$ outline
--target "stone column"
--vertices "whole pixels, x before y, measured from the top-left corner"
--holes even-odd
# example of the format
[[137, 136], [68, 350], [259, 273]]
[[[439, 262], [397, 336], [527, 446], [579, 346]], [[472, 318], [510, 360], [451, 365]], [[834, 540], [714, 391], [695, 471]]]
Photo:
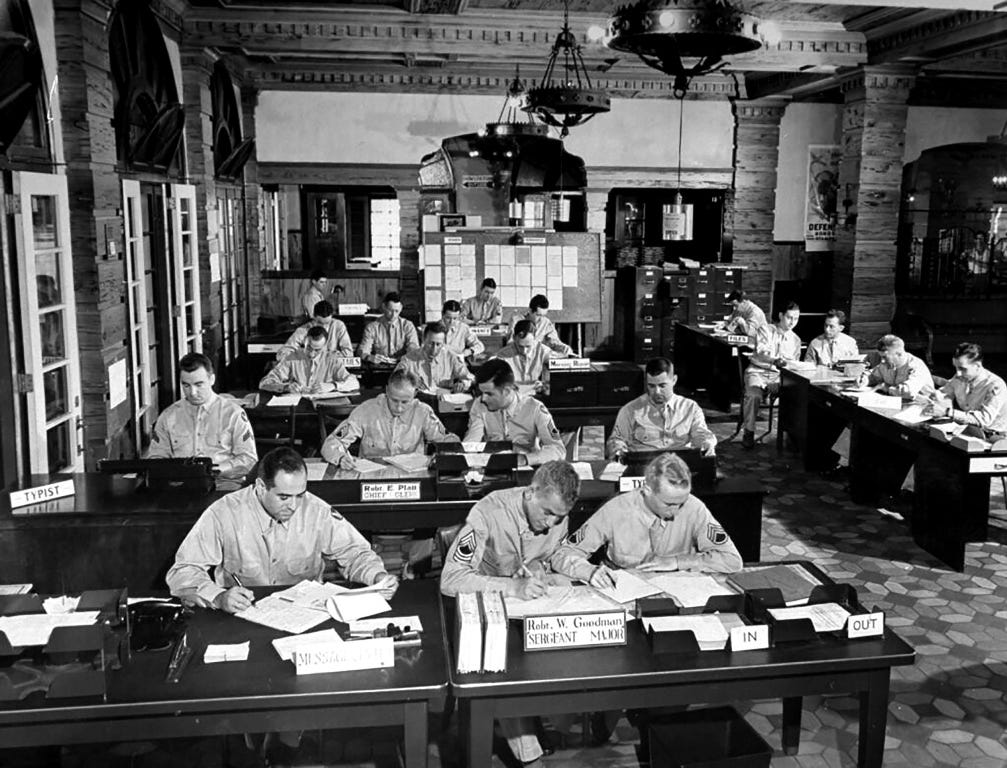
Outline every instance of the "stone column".
[[889, 67], [863, 67], [842, 82], [845, 101], [842, 129], [842, 156], [839, 175], [837, 232], [832, 281], [832, 305], [847, 312], [850, 331], [862, 345], [873, 345], [878, 337], [889, 331], [895, 308], [895, 288], [896, 246], [908, 96], [915, 77], [909, 69]]
[[773, 235], [775, 216], [780, 124], [787, 102], [781, 98], [734, 102], [735, 126], [733, 225], [733, 263], [748, 267], [744, 274], [743, 285], [750, 297], [770, 315], [773, 285]]
[[[262, 289], [261, 271], [265, 268], [266, 252], [265, 225], [261, 189], [258, 179], [257, 148], [250, 156], [244, 167], [245, 257], [243, 266], [246, 290], [243, 320], [249, 333], [258, 316]], [[259, 90], [253, 87], [241, 87], [242, 140], [255, 137], [255, 113]]]
[[404, 306], [410, 308], [422, 317], [424, 313], [424, 298], [421, 294], [418, 272], [421, 216], [420, 218], [420, 191], [418, 187], [396, 187], [395, 190], [400, 209], [400, 224], [401, 266], [399, 276], [399, 290]]

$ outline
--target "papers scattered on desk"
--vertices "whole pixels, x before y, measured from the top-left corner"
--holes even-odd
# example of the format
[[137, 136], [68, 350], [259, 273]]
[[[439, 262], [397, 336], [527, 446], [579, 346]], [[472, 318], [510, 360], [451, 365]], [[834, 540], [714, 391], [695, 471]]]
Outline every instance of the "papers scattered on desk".
[[623, 604], [632, 602], [640, 598], [662, 593], [660, 588], [655, 586], [629, 570], [619, 570], [610, 572], [616, 584], [615, 588], [598, 589], [601, 594], [617, 603]]
[[811, 620], [816, 632], [838, 631], [843, 628], [847, 619], [852, 614], [837, 603], [821, 603], [794, 607], [769, 609], [770, 616], [778, 620], [790, 620], [807, 618]]
[[350, 402], [349, 398], [340, 391], [307, 394], [301, 395], [313, 402], [318, 402], [333, 406], [348, 406]]
[[281, 598], [276, 593], [258, 601], [249, 608], [235, 615], [240, 618], [284, 632], [295, 634], [300, 634], [328, 620], [329, 616], [325, 612], [296, 605]]
[[814, 362], [804, 361], [788, 360], [786, 363], [786, 368], [790, 370], [799, 371], [812, 371], [816, 370], [817, 366]]
[[46, 614], [64, 614], [74, 612], [81, 598], [73, 597], [62, 596], [58, 597], [51, 597], [43, 599], [43, 608]]
[[853, 397], [861, 407], [892, 410], [901, 410], [903, 406], [902, 398], [898, 396], [883, 395], [877, 392], [870, 391], [862, 393], [851, 393]]
[[309, 459], [305, 461], [307, 472], [307, 479], [309, 482], [322, 480], [329, 466], [327, 462], [323, 460], [322, 461]]
[[348, 378], [342, 381], [336, 382], [336, 392], [345, 394], [354, 393], [359, 393], [360, 389], [360, 383], [356, 376], [350, 375]]
[[898, 413], [894, 414], [892, 418], [906, 424], [919, 424], [929, 421], [933, 415], [925, 413], [925, 406], [917, 404], [912, 404], [902, 410]]
[[13, 595], [30, 594], [33, 585], [30, 583], [20, 583], [16, 584], [0, 584], [0, 595]]
[[88, 626], [94, 624], [98, 616], [98, 610], [63, 614], [30, 614], [0, 617], [0, 630], [6, 635], [9, 642], [13, 647], [28, 646], [38, 646], [46, 644], [53, 629], [64, 626]]
[[593, 470], [591, 464], [588, 462], [574, 462], [570, 464], [581, 480], [593, 480]]
[[598, 479], [603, 481], [616, 482], [625, 473], [627, 466], [617, 462], [609, 462], [605, 467]]
[[671, 597], [683, 608], [701, 608], [705, 607], [710, 597], [738, 594], [728, 586], [707, 575], [686, 573], [640, 573], [639, 576]]
[[344, 641], [334, 629], [329, 629], [299, 635], [277, 638], [272, 641], [273, 646], [282, 660], [291, 661], [296, 650], [319, 644], [337, 644]]
[[386, 469], [387, 468], [383, 465], [365, 458], [356, 458], [353, 469], [353, 471], [366, 474]]
[[535, 599], [525, 600], [509, 596], [504, 597], [508, 619], [522, 619], [527, 616], [563, 613], [586, 613], [611, 610], [622, 607], [605, 597], [592, 587], [586, 585], [548, 586], [546, 595]]
[[267, 404], [270, 407], [295, 407], [300, 401], [302, 395], [298, 393], [289, 393], [291, 394], [273, 395]]
[[358, 590], [342, 593], [328, 598], [325, 603], [329, 615], [334, 619], [348, 624], [361, 619], [390, 611], [392, 606], [377, 592], [365, 592]]
[[245, 643], [227, 644], [207, 645], [203, 659], [204, 664], [232, 661], [246, 661], [249, 653], [250, 641], [243, 642]]
[[351, 634], [370, 633], [376, 630], [383, 630], [391, 623], [406, 631], [423, 632], [422, 622], [418, 616], [412, 615], [410, 616], [396, 616], [377, 618], [362, 619], [349, 622], [349, 627]]
[[440, 395], [441, 399], [449, 403], [461, 405], [473, 401], [473, 396], [465, 393], [455, 393], [449, 392], [445, 394]]
[[[691, 615], [666, 616], [643, 618], [642, 623], [646, 631], [653, 629], [654, 632], [691, 631], [695, 636], [700, 650], [719, 650], [725, 648], [729, 634], [729, 629], [721, 619], [721, 614], [697, 614]], [[733, 617], [735, 625], [742, 623], [737, 614], [725, 614]]]
[[417, 453], [412, 454], [402, 454], [385, 457], [384, 460], [390, 465], [407, 472], [413, 472], [425, 470], [428, 465], [428, 457], [423, 454]]

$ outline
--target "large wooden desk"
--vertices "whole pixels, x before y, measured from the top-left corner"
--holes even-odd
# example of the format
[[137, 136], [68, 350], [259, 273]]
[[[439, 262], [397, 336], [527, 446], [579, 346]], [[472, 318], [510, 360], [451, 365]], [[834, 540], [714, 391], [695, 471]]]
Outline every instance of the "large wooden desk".
[[852, 498], [861, 504], [876, 501], [882, 493], [897, 493], [910, 467], [915, 466], [915, 487], [910, 526], [915, 543], [957, 571], [964, 570], [965, 543], [987, 540], [991, 476], [1007, 474], [1007, 452], [970, 453], [929, 435], [926, 426], [906, 425], [892, 418], [893, 412], [862, 407], [836, 391], [839, 375], [824, 368], [809, 373], [784, 369], [781, 373], [778, 443], [781, 447], [784, 433], [789, 434], [802, 454], [806, 470], [815, 471], [832, 465], [831, 447], [845, 426], [850, 428], [850, 489]]
[[781, 697], [784, 702], [782, 744], [788, 755], [797, 753], [803, 695], [845, 693], [860, 695], [860, 723], [858, 757], [859, 768], [880, 768], [883, 758], [891, 667], [913, 663], [914, 650], [889, 629], [883, 637], [850, 642], [823, 634], [815, 641], [753, 651], [719, 651], [658, 655], [652, 653], [638, 621], [629, 622], [627, 646], [539, 652], [523, 652], [520, 625], [511, 623], [508, 639], [508, 672], [500, 674], [457, 674], [453, 634], [454, 606], [443, 598], [452, 693], [458, 700], [469, 768], [491, 765], [493, 719], [532, 715], [723, 702]]
[[711, 335], [708, 331], [695, 326], [676, 323], [675, 330], [674, 364], [679, 386], [694, 391], [700, 389], [705, 390], [712, 405], [720, 411], [730, 412], [732, 403], [740, 403], [743, 393], [739, 376], [738, 363], [741, 347], [727, 342], [725, 338]]
[[[34, 694], [26, 701], [0, 702], [0, 742], [5, 748], [131, 740], [142, 734], [166, 738], [249, 732], [403, 725], [405, 766], [426, 766], [428, 710], [442, 708], [447, 683], [436, 581], [404, 582], [392, 603], [396, 615], [419, 615], [424, 627], [421, 647], [397, 650], [395, 668], [297, 676], [292, 663], [280, 660], [270, 641], [285, 634], [217, 611], [199, 610], [189, 621], [189, 638], [195, 652], [179, 684], [164, 683], [170, 650], [135, 653], [122, 670], [108, 672], [107, 700], [44, 701]], [[251, 640], [249, 660], [205, 665], [202, 660], [206, 644], [241, 642]], [[318, 628], [335, 625], [330, 621]]]

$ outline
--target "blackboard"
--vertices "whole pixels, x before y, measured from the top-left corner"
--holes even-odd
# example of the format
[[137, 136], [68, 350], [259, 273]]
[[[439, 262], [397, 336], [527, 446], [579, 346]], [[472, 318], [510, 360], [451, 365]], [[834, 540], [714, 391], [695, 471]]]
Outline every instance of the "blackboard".
[[[530, 297], [540, 292], [548, 296], [550, 303], [549, 317], [555, 322], [601, 322], [601, 234], [589, 232], [525, 233], [521, 242], [515, 242], [514, 231], [509, 229], [493, 230], [460, 229], [453, 232], [425, 232], [421, 267], [424, 285], [423, 294], [427, 320], [440, 319], [443, 302], [450, 299], [462, 301], [477, 294], [483, 280], [488, 274], [498, 280], [497, 296], [504, 302], [504, 321], [527, 311]], [[512, 269], [514, 291], [497, 275], [506, 268]], [[449, 278], [449, 274], [457, 275], [460, 270], [461, 282]], [[453, 262], [456, 258], [459, 262], [457, 270]], [[522, 282], [527, 274], [529, 283]]]

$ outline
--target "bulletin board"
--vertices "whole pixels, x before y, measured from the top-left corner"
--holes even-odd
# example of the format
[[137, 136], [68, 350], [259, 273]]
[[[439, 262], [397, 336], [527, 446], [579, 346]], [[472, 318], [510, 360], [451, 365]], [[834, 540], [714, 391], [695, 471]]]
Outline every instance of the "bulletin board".
[[440, 319], [443, 302], [452, 299], [463, 301], [477, 294], [484, 278], [491, 277], [498, 282], [496, 296], [502, 300], [505, 323], [513, 315], [526, 312], [532, 295], [543, 294], [550, 300], [549, 317], [555, 322], [601, 322], [601, 237], [599, 233], [583, 232], [557, 232], [525, 236], [523, 244], [513, 244], [513, 230], [502, 230], [465, 230], [425, 233], [420, 267], [423, 276], [425, 316], [427, 320]]

